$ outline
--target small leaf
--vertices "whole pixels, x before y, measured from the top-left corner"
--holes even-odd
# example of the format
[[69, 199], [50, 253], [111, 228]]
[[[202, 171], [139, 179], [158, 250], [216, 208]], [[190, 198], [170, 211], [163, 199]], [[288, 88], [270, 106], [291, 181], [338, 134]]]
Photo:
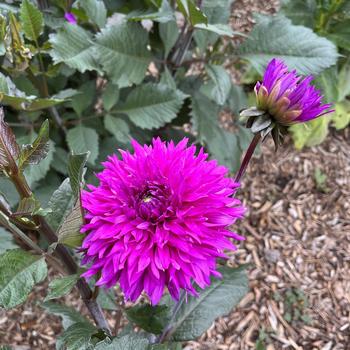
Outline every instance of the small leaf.
[[162, 332], [168, 321], [168, 307], [164, 305], [152, 306], [148, 304], [144, 304], [142, 305], [138, 305], [126, 310], [126, 313], [129, 320], [149, 333], [158, 334]]
[[20, 16], [22, 28], [25, 35], [29, 40], [37, 41], [38, 37], [39, 37], [43, 30], [43, 16], [40, 10], [35, 6], [27, 0], [23, 0], [21, 4], [20, 11]]
[[176, 2], [178, 6], [180, 12], [188, 19], [192, 26], [194, 26], [197, 24], [203, 23], [207, 24], [208, 21], [207, 17], [200, 9], [196, 4], [194, 0], [176, 0]]
[[223, 276], [222, 279], [214, 279], [209, 287], [200, 291], [198, 297], [189, 296], [187, 302], [185, 301], [181, 304], [178, 312], [172, 325], [173, 333], [173, 340], [184, 341], [197, 338], [205, 331], [207, 330], [217, 317], [228, 314], [232, 309], [243, 297], [248, 291], [248, 280], [245, 272], [243, 268], [236, 269], [226, 267], [219, 269]]
[[169, 122], [176, 117], [176, 115], [180, 109], [186, 96], [178, 90], [175, 91], [168, 87], [163, 85], [149, 83], [147, 84], [140, 85], [133, 89], [127, 97], [126, 102], [118, 108], [118, 112], [127, 114], [133, 123], [142, 128], [146, 129], [159, 128]]
[[68, 160], [68, 172], [70, 180], [70, 184], [75, 198], [79, 198], [80, 191], [83, 181], [83, 171], [86, 163], [89, 156], [89, 152], [85, 153], [79, 154], [70, 154]]
[[12, 165], [13, 167], [19, 154], [19, 148], [15, 138], [15, 136], [11, 129], [8, 125], [4, 120], [4, 111], [2, 107], [0, 107], [0, 170]]
[[68, 131], [67, 136], [67, 142], [70, 148], [73, 153], [84, 153], [90, 151], [90, 156], [87, 162], [93, 165], [98, 156], [98, 135], [94, 129], [89, 128], [82, 125], [78, 125]]
[[64, 220], [58, 231], [58, 242], [72, 248], [75, 248], [81, 246], [82, 242], [85, 237], [80, 231], [81, 227], [83, 224], [83, 219], [81, 206], [79, 200], [78, 200], [72, 210], [67, 216]]
[[55, 279], [49, 283], [49, 292], [44, 301], [47, 301], [52, 299], [56, 299], [66, 295], [70, 293], [79, 278], [79, 275], [75, 274], [73, 275], [66, 276], [59, 278]]
[[102, 28], [106, 25], [107, 15], [107, 10], [103, 1], [104, 0], [80, 0], [79, 2], [79, 6], [84, 9], [88, 18], [100, 28]]
[[[35, 215], [36, 213], [40, 208], [40, 204], [33, 196], [29, 197], [26, 197], [21, 199], [19, 203], [19, 205], [16, 212], [24, 216], [26, 215], [28, 216]], [[16, 213], [12, 214], [15, 215]]]
[[6, 309], [12, 308], [22, 303], [26, 300], [34, 285], [43, 281], [47, 275], [47, 268], [44, 257], [36, 256], [20, 249], [16, 249], [14, 250], [9, 250], [0, 256], [0, 305]]
[[106, 130], [113, 134], [116, 139], [121, 142], [126, 144], [130, 142], [130, 138], [131, 138], [130, 134], [129, 125], [122, 119], [114, 117], [110, 115], [106, 115], [104, 119], [104, 123]]
[[116, 303], [116, 297], [113, 288], [111, 289], [99, 289], [99, 292], [97, 297], [97, 301], [103, 309], [110, 310], [118, 310], [119, 307], [118, 306]]
[[247, 40], [238, 48], [238, 54], [249, 61], [261, 74], [268, 63], [272, 58], [279, 58], [283, 59], [290, 69], [297, 69], [300, 74], [316, 74], [336, 63], [338, 56], [337, 50], [333, 43], [326, 39], [315, 34], [311, 29], [301, 26], [296, 26], [292, 24], [290, 20], [282, 16], [259, 16], [258, 21]]
[[66, 329], [72, 325], [76, 323], [85, 323], [88, 325], [90, 324], [88, 320], [82, 315], [74, 309], [66, 305], [61, 304], [48, 301], [49, 302], [44, 302], [41, 306], [49, 313], [51, 313], [62, 318], [62, 324], [64, 329]]
[[48, 153], [50, 148], [49, 137], [49, 121], [45, 120], [41, 127], [37, 137], [32, 144], [23, 145], [21, 152], [19, 156], [19, 168], [23, 169], [30, 164], [38, 164], [42, 159], [46, 157]]
[[179, 30], [176, 21], [174, 20], [175, 21], [170, 21], [166, 23], [160, 23], [159, 26], [159, 34], [162, 40], [164, 47], [164, 57], [167, 57], [171, 50], [175, 44], [179, 36]]
[[72, 208], [74, 203], [74, 197], [69, 181], [69, 179], [65, 179], [57, 190], [53, 194], [48, 204], [49, 208], [53, 211], [47, 216], [47, 220], [53, 229], [56, 231]]

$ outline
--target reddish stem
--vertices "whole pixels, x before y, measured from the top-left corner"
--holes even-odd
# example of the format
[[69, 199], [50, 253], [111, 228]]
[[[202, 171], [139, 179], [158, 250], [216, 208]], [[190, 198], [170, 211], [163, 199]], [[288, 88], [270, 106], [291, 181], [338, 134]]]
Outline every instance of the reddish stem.
[[240, 180], [244, 174], [257, 146], [261, 139], [261, 137], [260, 133], [257, 133], [252, 140], [246, 152], [240, 167], [237, 173], [235, 178], [235, 182], [240, 182]]

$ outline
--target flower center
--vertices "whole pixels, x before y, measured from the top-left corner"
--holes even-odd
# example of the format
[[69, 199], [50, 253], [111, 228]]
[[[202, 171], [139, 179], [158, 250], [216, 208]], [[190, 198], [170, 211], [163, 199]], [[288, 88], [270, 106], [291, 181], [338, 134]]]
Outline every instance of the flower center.
[[163, 218], [166, 213], [170, 203], [170, 191], [168, 186], [159, 183], [155, 181], [148, 181], [143, 189], [137, 196], [136, 206], [136, 210], [139, 216], [145, 220], [153, 222], [156, 222]]

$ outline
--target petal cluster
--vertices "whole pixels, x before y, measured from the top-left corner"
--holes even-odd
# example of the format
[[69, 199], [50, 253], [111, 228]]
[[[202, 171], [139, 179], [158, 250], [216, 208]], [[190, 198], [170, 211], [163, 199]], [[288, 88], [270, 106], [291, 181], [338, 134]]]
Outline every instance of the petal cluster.
[[311, 75], [304, 78], [298, 76], [295, 70], [289, 72], [287, 67], [282, 60], [272, 59], [269, 63], [264, 74], [263, 81], [256, 84], [254, 89], [255, 91], [258, 109], [269, 113], [277, 123], [287, 126], [296, 123], [305, 122], [316, 118], [332, 111], [328, 110], [332, 105], [322, 103], [322, 96], [319, 90], [310, 84], [313, 78]]
[[134, 153], [121, 151], [121, 159], [112, 154], [103, 164], [104, 170], [98, 174], [99, 186], [88, 185], [89, 191], [82, 192], [82, 204], [86, 211], [86, 223], [81, 231], [87, 234], [82, 245], [84, 256], [83, 263], [88, 265], [88, 270], [83, 274], [87, 278], [97, 274], [98, 278], [97, 285], [109, 288], [119, 282], [126, 298], [134, 302], [144, 290], [153, 304], [158, 303], [166, 287], [172, 297], [177, 300], [181, 289], [196, 296], [195, 284], [203, 288], [209, 285], [211, 276], [221, 277], [216, 268], [216, 258], [226, 258], [224, 250], [234, 250], [235, 246], [230, 239], [243, 240], [241, 236], [229, 230], [228, 226], [234, 223], [236, 219], [242, 217], [244, 210], [239, 200], [231, 197], [239, 185], [227, 176], [228, 170], [213, 160], [207, 160], [208, 155], [201, 149], [196, 155], [196, 146], [187, 146], [188, 140], [184, 139], [176, 145], [172, 142], [166, 143], [157, 138], [149, 145], [142, 146], [133, 140]]

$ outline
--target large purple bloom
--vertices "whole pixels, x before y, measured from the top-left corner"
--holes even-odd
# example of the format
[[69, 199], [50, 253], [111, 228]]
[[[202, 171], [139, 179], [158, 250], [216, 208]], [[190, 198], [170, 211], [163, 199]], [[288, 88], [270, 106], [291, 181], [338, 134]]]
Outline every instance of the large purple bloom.
[[257, 108], [263, 111], [267, 111], [274, 120], [279, 124], [287, 126], [296, 123], [305, 122], [316, 118], [332, 111], [328, 110], [332, 105], [322, 103], [322, 96], [319, 90], [310, 84], [313, 78], [312, 76], [302, 78], [298, 76], [295, 70], [289, 72], [287, 67], [282, 60], [272, 59], [267, 66], [262, 83], [258, 81], [255, 86], [255, 90], [257, 102]]
[[224, 249], [235, 249], [230, 237], [242, 241], [242, 237], [228, 230], [228, 226], [243, 215], [244, 210], [239, 200], [231, 197], [239, 185], [227, 176], [228, 170], [213, 160], [207, 161], [208, 155], [201, 149], [197, 156], [195, 146], [187, 146], [188, 139], [184, 139], [176, 145], [172, 142], [166, 143], [154, 138], [151, 146], [142, 146], [133, 140], [134, 154], [121, 150], [122, 160], [112, 154], [104, 164], [105, 169], [97, 175], [100, 182], [98, 187], [88, 185], [89, 191], [82, 192], [82, 202], [86, 212], [86, 222], [81, 232], [89, 232], [81, 245], [84, 256], [83, 264], [89, 264], [88, 270], [82, 275], [88, 278], [96, 274], [100, 277], [96, 285], [112, 287], [119, 281], [126, 298], [135, 301], [144, 290], [154, 304], [158, 303], [166, 286], [174, 300], [178, 299], [181, 288], [193, 295], [197, 294], [193, 284], [204, 288], [210, 284], [210, 276], [220, 277], [220, 273], [216, 270], [216, 258], [225, 258]]

